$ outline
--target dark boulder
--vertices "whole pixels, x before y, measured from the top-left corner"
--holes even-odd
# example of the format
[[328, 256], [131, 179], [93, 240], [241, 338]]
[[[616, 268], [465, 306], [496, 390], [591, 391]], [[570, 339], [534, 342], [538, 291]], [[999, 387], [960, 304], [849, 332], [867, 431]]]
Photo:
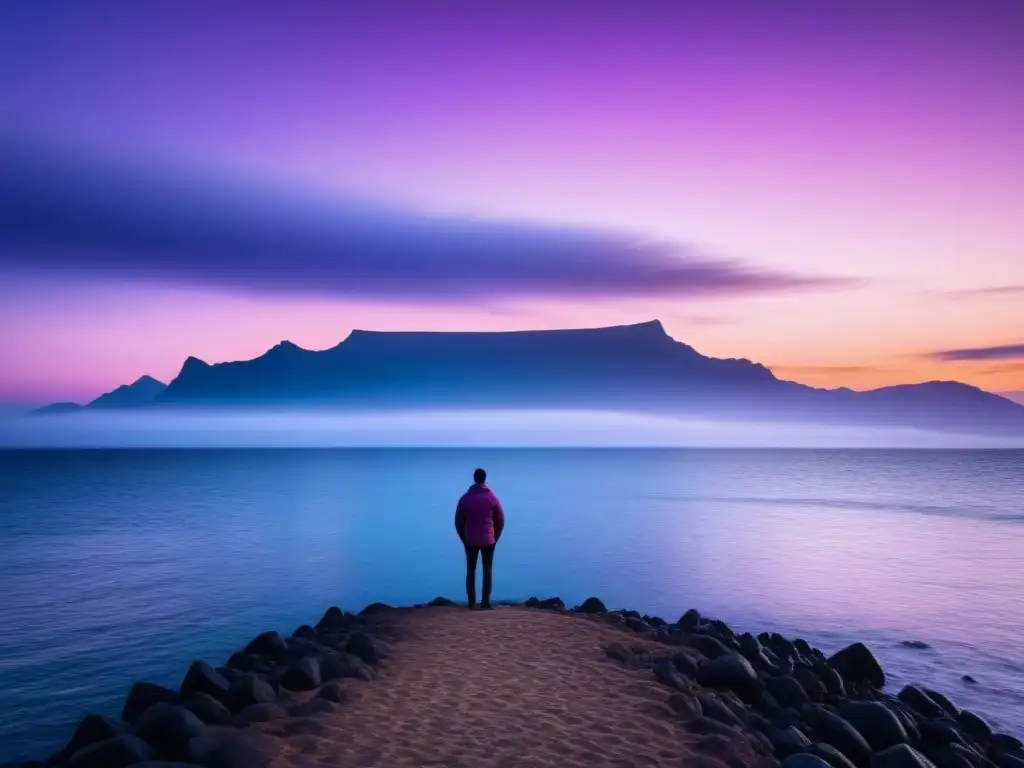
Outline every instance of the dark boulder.
[[283, 708], [277, 704], [273, 703], [260, 703], [248, 705], [235, 716], [234, 721], [236, 726], [243, 727], [253, 723], [263, 722], [267, 722], [288, 717], [289, 713]]
[[453, 601], [447, 598], [439, 596], [435, 598], [428, 603], [428, 607], [450, 607], [456, 605]]
[[323, 698], [331, 702], [338, 703], [344, 702], [347, 698], [347, 694], [341, 684], [336, 682], [329, 682], [323, 685], [318, 693], [319, 697]]
[[127, 727], [121, 722], [105, 716], [93, 714], [88, 714], [79, 724], [68, 743], [55, 758], [52, 762], [61, 763], [75, 753], [93, 744], [127, 734]]
[[180, 697], [178, 693], [166, 687], [146, 682], [138, 682], [131, 687], [122, 710], [121, 719], [127, 723], [132, 723], [152, 706], [158, 703], [173, 704], [180, 704]]
[[1020, 751], [1023, 746], [1021, 740], [1008, 734], [994, 733], [991, 738], [991, 747], [993, 752], [1015, 752]]
[[931, 744], [942, 745], [957, 743], [965, 744], [956, 721], [948, 717], [943, 717], [921, 722], [919, 726], [921, 736], [924, 741]]
[[604, 603], [598, 597], [588, 597], [578, 609], [580, 613], [589, 614], [604, 614], [607, 610]]
[[251, 655], [244, 652], [236, 652], [227, 660], [226, 667], [243, 672], [253, 671], [256, 664], [256, 658]]
[[645, 632], [653, 629], [641, 618], [629, 616], [625, 620], [625, 626], [629, 629], [635, 632]]
[[916, 640], [904, 640], [899, 643], [904, 647], [919, 650], [924, 650], [932, 648], [928, 643]]
[[110, 738], [90, 745], [74, 753], [61, 768], [122, 768], [155, 759], [156, 755], [152, 747], [140, 738], [127, 734]]
[[313, 627], [304, 624], [300, 626], [293, 632], [292, 637], [294, 638], [314, 641], [318, 639], [318, 633]]
[[318, 715], [334, 713], [337, 709], [337, 704], [327, 698], [317, 696], [306, 701], [293, 704], [287, 710], [287, 715], [292, 718], [307, 718]]
[[698, 670], [698, 666], [690, 656], [680, 651], [673, 654], [671, 660], [673, 665], [679, 673], [692, 680], [696, 675]]
[[229, 697], [232, 711], [236, 713], [252, 705], [275, 702], [277, 698], [275, 691], [264, 679], [253, 673], [247, 673], [231, 686]]
[[975, 684], [977, 683], [976, 679], [969, 675], [966, 674], [961, 677], [962, 681], [968, 684]]
[[937, 718], [942, 717], [946, 714], [944, 710], [921, 689], [913, 685], [906, 685], [897, 695], [898, 699], [916, 713], [926, 718]]
[[851, 702], [839, 709], [838, 714], [855, 728], [865, 739], [874, 751], [878, 752], [898, 744], [907, 743], [908, 736], [899, 719], [881, 702]]
[[826, 664], [815, 667], [815, 672], [823, 685], [827, 693], [838, 696], [843, 697], [847, 695], [842, 678], [836, 670]]
[[990, 725], [981, 717], [969, 710], [960, 710], [956, 717], [956, 720], [962, 730], [967, 734], [978, 741], [983, 742], [987, 742], [991, 740], [993, 733]]
[[182, 703], [185, 707], [199, 718], [205, 725], [230, 725], [232, 717], [230, 709], [222, 702], [203, 692], [195, 692], [184, 698]]
[[605, 652], [608, 657], [626, 666], [637, 666], [637, 657], [632, 651], [620, 643], [613, 643], [606, 648]]
[[360, 659], [365, 663], [371, 665], [377, 664], [381, 658], [379, 650], [373, 639], [368, 635], [361, 631], [352, 632], [345, 647], [345, 652], [351, 654]]
[[880, 752], [875, 757], [877, 768], [935, 768], [934, 764], [925, 756], [907, 744], [900, 744]]
[[725, 724], [735, 727], [742, 727], [744, 723], [725, 703], [711, 693], [703, 692], [697, 695], [697, 699], [700, 704], [702, 712], [704, 716]]
[[365, 662], [351, 654], [345, 653], [340, 655], [331, 655], [324, 658], [320, 663], [320, 670], [321, 680], [326, 681], [343, 678], [353, 678], [365, 680], [372, 680], [374, 675], [372, 670]]
[[222, 702], [227, 702], [230, 688], [230, 682], [210, 665], [203, 661], [194, 661], [188, 670], [180, 686], [180, 693], [182, 697], [186, 697], [190, 694], [198, 692], [204, 693]]
[[805, 703], [809, 701], [808, 695], [799, 681], [792, 677], [766, 677], [763, 682], [767, 690], [781, 707], [790, 707], [798, 709]]
[[703, 716], [703, 711], [698, 700], [691, 695], [685, 693], [675, 692], [669, 696], [668, 705], [674, 712], [685, 720], [691, 720]]
[[669, 626], [667, 621], [657, 616], [649, 616], [645, 615], [643, 618], [648, 625], [656, 629], [660, 629]]
[[766, 690], [761, 690], [756, 697], [752, 700], [751, 705], [757, 712], [767, 717], [773, 717], [783, 708], [771, 693]]
[[345, 614], [341, 609], [335, 606], [330, 606], [315, 627], [318, 630], [341, 628], [346, 624]]
[[813, 731], [814, 740], [833, 746], [856, 766], [860, 768], [869, 768], [872, 764], [872, 749], [866, 740], [859, 731], [843, 718], [825, 709], [818, 709], [813, 712], [808, 712], [812, 716], [807, 720]]
[[954, 705], [946, 696], [939, 692], [928, 688], [922, 688], [923, 692], [942, 709], [945, 714], [951, 717], [955, 717], [959, 712], [959, 708]]
[[741, 696], [745, 700], [754, 698], [761, 689], [762, 685], [750, 663], [742, 656], [736, 653], [730, 653], [707, 662], [698, 669], [696, 679], [699, 684], [706, 687], [732, 690]]
[[793, 672], [793, 676], [800, 684], [810, 701], [816, 702], [820, 702], [824, 700], [827, 693], [827, 689], [818, 676], [811, 668], [802, 663], [797, 663], [794, 667]]
[[999, 768], [1024, 768], [1024, 758], [1016, 755], [1005, 752], [994, 752], [991, 756], [991, 760]]
[[688, 609], [676, 623], [685, 631], [692, 632], [696, 631], [700, 624], [701, 620], [701, 614], [695, 609]]
[[207, 727], [197, 716], [182, 706], [163, 703], [158, 703], [149, 708], [139, 719], [134, 727], [136, 734], [154, 746], [164, 755], [179, 759], [187, 757], [189, 740], [204, 735]]
[[807, 752], [811, 745], [810, 740], [796, 728], [792, 726], [784, 729], [775, 729], [770, 738], [775, 756], [781, 760], [791, 755]]
[[678, 692], [689, 692], [691, 687], [689, 681], [680, 675], [670, 660], [664, 659], [653, 665], [652, 669], [655, 679], [662, 684]]
[[935, 745], [923, 745], [920, 751], [939, 768], [980, 768], [983, 761], [982, 757], [968, 748], [960, 744], [953, 743], [939, 746]]
[[703, 655], [709, 659], [714, 659], [731, 654], [732, 652], [726, 645], [717, 638], [706, 635], [691, 635], [683, 637], [685, 644], [698, 650]]
[[308, 656], [291, 665], [285, 672], [281, 682], [284, 687], [293, 691], [307, 691], [319, 688], [321, 681], [320, 664], [314, 656]]
[[282, 636], [276, 631], [267, 631], [259, 635], [251, 641], [245, 648], [245, 653], [252, 655], [264, 656], [273, 659], [277, 659], [282, 657], [287, 653], [288, 647], [286, 642]]
[[806, 752], [799, 752], [785, 757], [781, 763], [781, 768], [829, 768], [829, 764], [817, 756]]
[[375, 602], [368, 605], [362, 609], [359, 614], [361, 616], [371, 616], [389, 612], [395, 610], [393, 607], [385, 603]]
[[829, 744], [818, 742], [811, 744], [809, 752], [821, 758], [833, 768], [855, 768], [852, 762], [836, 748]]
[[885, 676], [881, 666], [866, 645], [858, 642], [846, 647], [827, 659], [829, 665], [838, 671], [845, 681], [857, 683], [867, 682], [879, 689], [885, 686]]

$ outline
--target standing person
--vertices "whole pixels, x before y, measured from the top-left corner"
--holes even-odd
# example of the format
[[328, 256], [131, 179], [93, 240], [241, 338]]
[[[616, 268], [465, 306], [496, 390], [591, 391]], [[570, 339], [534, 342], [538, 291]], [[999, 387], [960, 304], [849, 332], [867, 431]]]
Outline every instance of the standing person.
[[466, 591], [470, 610], [476, 609], [476, 593], [475, 576], [478, 556], [482, 554], [483, 566], [483, 599], [480, 607], [485, 610], [491, 609], [492, 567], [495, 547], [502, 534], [504, 526], [504, 513], [498, 498], [486, 484], [486, 471], [478, 467], [474, 473], [474, 483], [458, 501], [455, 517], [455, 528], [465, 548], [466, 560]]

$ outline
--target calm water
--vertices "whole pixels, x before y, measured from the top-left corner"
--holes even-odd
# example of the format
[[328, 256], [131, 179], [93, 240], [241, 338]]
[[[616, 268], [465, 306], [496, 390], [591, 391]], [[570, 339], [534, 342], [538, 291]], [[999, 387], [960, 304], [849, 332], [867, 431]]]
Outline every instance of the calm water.
[[[140, 678], [175, 686], [193, 657], [220, 662], [259, 631], [314, 622], [330, 603], [354, 609], [374, 600], [405, 604], [461, 594], [463, 558], [452, 525], [453, 506], [477, 464], [486, 465], [507, 512], [508, 528], [496, 558], [495, 598], [559, 595], [571, 604], [595, 593], [614, 607], [632, 607], [673, 620], [692, 605], [741, 629], [797, 632], [829, 651], [857, 638], [870, 642], [897, 684], [913, 680], [928, 682], [1016, 735], [1024, 735], [1024, 658], [1019, 633], [1024, 624], [1024, 452], [575, 450], [346, 450], [0, 452], [0, 760], [46, 753], [62, 745], [86, 711], [117, 714], [129, 684]], [[900, 640], [924, 640], [932, 649], [907, 650]], [[961, 674], [975, 676], [978, 686], [961, 683]]]

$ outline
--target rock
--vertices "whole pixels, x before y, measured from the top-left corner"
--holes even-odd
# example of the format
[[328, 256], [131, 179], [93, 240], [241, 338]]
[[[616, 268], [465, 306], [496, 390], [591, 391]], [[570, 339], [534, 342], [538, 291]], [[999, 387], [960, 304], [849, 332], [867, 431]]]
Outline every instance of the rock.
[[186, 757], [190, 739], [204, 735], [206, 731], [206, 725], [193, 713], [182, 706], [163, 703], [157, 703], [150, 707], [138, 720], [134, 727], [136, 734], [155, 747], [163, 754], [177, 759]]
[[336, 606], [332, 606], [327, 609], [325, 613], [315, 626], [317, 630], [337, 628], [345, 626], [346, 622], [344, 612]]
[[959, 731], [958, 724], [952, 718], [942, 717], [920, 723], [920, 733], [923, 740], [935, 745], [944, 745], [954, 743], [964, 743], [963, 738]]
[[230, 685], [228, 680], [207, 663], [203, 661], [194, 661], [188, 670], [180, 686], [180, 695], [185, 698], [190, 694], [198, 692], [204, 693], [223, 703], [227, 703]]
[[377, 647], [372, 638], [364, 632], [358, 631], [352, 633], [349, 638], [345, 648], [345, 652], [353, 655], [361, 660], [365, 663], [371, 665], [377, 664], [380, 660], [380, 655]]
[[735, 727], [741, 727], [743, 724], [742, 720], [726, 705], [720, 700], [712, 694], [705, 692], [697, 694], [697, 700], [699, 703], [704, 716], [725, 724]]
[[637, 662], [637, 657], [633, 652], [620, 643], [614, 643], [606, 648], [605, 652], [608, 657], [626, 666], [636, 666]]
[[1006, 734], [998, 733], [994, 733], [991, 738], [991, 747], [993, 752], [1014, 752], [1019, 751], [1024, 747], [1020, 739]]
[[775, 755], [781, 760], [793, 754], [806, 753], [811, 745], [810, 740], [796, 728], [792, 726], [784, 729], [775, 729], [770, 737]]
[[855, 768], [852, 762], [836, 748], [828, 744], [817, 742], [811, 745], [809, 752], [819, 757], [834, 768]]
[[632, 631], [637, 632], [645, 632], [652, 629], [640, 618], [630, 616], [625, 618], [625, 626]]
[[684, 642], [688, 645], [695, 648], [708, 659], [714, 659], [731, 654], [732, 652], [726, 645], [716, 638], [706, 635], [691, 635], [684, 638]]
[[908, 741], [908, 736], [901, 722], [884, 704], [877, 702], [851, 702], [839, 709], [838, 714], [855, 728], [865, 739], [874, 751], [878, 752]]
[[800, 712], [791, 708], [785, 708], [772, 717], [772, 724], [777, 728], [783, 729], [792, 726], [798, 726], [806, 730], [806, 726], [802, 723], [802, 717]]
[[588, 597], [578, 609], [580, 613], [589, 614], [604, 614], [607, 610], [603, 602], [599, 598], [593, 597]]
[[293, 638], [309, 640], [314, 641], [318, 639], [318, 633], [313, 627], [304, 624], [297, 628], [292, 635]]
[[196, 768], [195, 763], [190, 763], [156, 760], [155, 760], [132, 764], [132, 768]]
[[730, 689], [743, 697], [753, 698], [761, 688], [761, 684], [752, 666], [744, 657], [736, 653], [729, 653], [706, 663], [698, 669], [696, 679], [699, 684], [706, 687]]
[[969, 675], [964, 674], [961, 678], [962, 681], [969, 684], [975, 684], [977, 683], [976, 679]]
[[289, 667], [286, 671], [281, 682], [284, 687], [293, 691], [307, 691], [319, 688], [321, 681], [320, 665], [315, 657], [307, 656]]
[[[249, 654], [242, 652], [235, 652], [228, 660], [226, 664], [228, 668], [244, 672], [253, 671], [257, 660]], [[229, 681], [233, 683], [235, 681]]]
[[678, 692], [674, 692], [669, 696], [668, 703], [672, 710], [686, 720], [691, 720], [703, 716], [703, 711], [699, 702], [692, 696], [688, 694]]
[[761, 713], [768, 717], [773, 717], [783, 708], [771, 693], [766, 690], [762, 690], [752, 702], [752, 705], [757, 713]]
[[935, 768], [934, 764], [925, 756], [907, 744], [900, 744], [880, 752], [875, 757], [877, 768]]
[[81, 721], [68, 743], [51, 762], [58, 763], [62, 762], [78, 751], [93, 744], [127, 734], [127, 728], [123, 723], [102, 715], [89, 714]]
[[454, 602], [444, 597], [439, 596], [435, 598], [428, 603], [428, 607], [450, 607], [455, 605]]
[[869, 768], [872, 764], [872, 751], [869, 744], [859, 731], [843, 718], [825, 709], [817, 709], [808, 720], [812, 728], [815, 740], [832, 746], [856, 766], [860, 768]]
[[245, 649], [245, 653], [252, 655], [264, 656], [273, 659], [281, 658], [286, 654], [288, 647], [283, 637], [277, 631], [267, 631], [259, 635], [248, 644]]
[[828, 658], [828, 664], [838, 671], [845, 681], [857, 683], [867, 682], [879, 689], [885, 686], [885, 676], [882, 668], [868, 648], [862, 643], [854, 643]]
[[920, 751], [939, 768], [980, 768], [982, 762], [981, 757], [962, 745], [954, 743], [940, 746], [932, 745], [924, 745]]
[[326, 683], [321, 687], [318, 695], [322, 698], [335, 703], [340, 703], [347, 700], [348, 696], [341, 684], [335, 681]]
[[994, 752], [991, 756], [991, 760], [999, 768], [1024, 768], [1024, 757], [1020, 757], [1006, 752]]
[[131, 765], [155, 759], [156, 755], [152, 747], [140, 738], [126, 734], [107, 739], [90, 745], [74, 753], [61, 768], [126, 768]]
[[643, 619], [648, 625], [656, 629], [660, 629], [668, 626], [668, 622], [657, 616], [648, 616], [644, 615]]
[[185, 707], [199, 718], [205, 725], [230, 725], [232, 718], [231, 711], [224, 703], [203, 692], [195, 692], [184, 698], [182, 703]]
[[690, 691], [690, 683], [680, 675], [670, 660], [664, 659], [654, 664], [652, 670], [655, 678], [661, 683], [676, 691], [685, 693]]
[[700, 624], [701, 620], [701, 614], [695, 609], [688, 609], [682, 616], [677, 623], [684, 631], [691, 632], [696, 631]]
[[778, 703], [781, 707], [792, 707], [798, 709], [810, 699], [800, 682], [792, 677], [767, 677], [763, 681], [766, 689]]
[[842, 678], [836, 670], [826, 664], [815, 667], [815, 671], [824, 687], [827, 693], [845, 698], [847, 694]]
[[322, 681], [344, 678], [353, 678], [365, 680], [373, 679], [373, 670], [360, 659], [352, 654], [345, 653], [340, 655], [331, 655], [324, 658], [320, 663], [320, 673]]
[[375, 602], [366, 606], [359, 614], [361, 616], [370, 616], [377, 615], [395, 610], [393, 607], [385, 603]]
[[817, 756], [806, 752], [800, 752], [787, 756], [781, 763], [781, 768], [829, 768], [829, 764]]
[[270, 768], [270, 755], [277, 751], [279, 742], [275, 737], [252, 730], [245, 732], [230, 728], [226, 729], [211, 729], [206, 736], [190, 741], [188, 759], [193, 763], [211, 768]]
[[900, 644], [905, 647], [913, 649], [921, 650], [930, 649], [930, 645], [922, 641], [912, 640], [903, 640]]
[[132, 723], [153, 705], [158, 703], [175, 704], [180, 703], [180, 697], [178, 693], [163, 686], [145, 682], [138, 682], [131, 687], [123, 708], [121, 718], [125, 723]]
[[923, 692], [942, 709], [945, 714], [951, 717], [955, 717], [959, 713], [959, 709], [945, 696], [939, 692], [926, 688], [922, 688]]
[[673, 665], [680, 674], [692, 680], [696, 675], [698, 670], [698, 666], [689, 656], [682, 652], [676, 652], [671, 659]]
[[802, 663], [794, 665], [793, 676], [800, 684], [807, 696], [809, 701], [818, 702], [823, 701], [827, 692], [826, 688], [817, 675], [812, 669]]
[[897, 695], [898, 699], [916, 713], [926, 718], [935, 718], [942, 717], [946, 714], [944, 710], [921, 689], [913, 685], [906, 685]]
[[275, 691], [265, 680], [254, 673], [246, 673], [241, 679], [231, 686], [229, 697], [232, 711], [236, 713], [252, 705], [276, 702], [277, 697]]
[[267, 722], [288, 717], [289, 713], [277, 703], [260, 703], [247, 706], [236, 715], [233, 720], [234, 724], [238, 727], [244, 727], [254, 723]]

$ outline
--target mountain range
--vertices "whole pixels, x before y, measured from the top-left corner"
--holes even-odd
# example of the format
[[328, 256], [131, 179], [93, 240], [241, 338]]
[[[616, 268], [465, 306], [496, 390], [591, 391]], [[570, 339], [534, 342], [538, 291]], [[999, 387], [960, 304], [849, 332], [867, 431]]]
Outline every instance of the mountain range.
[[1024, 406], [966, 384], [936, 381], [864, 391], [820, 389], [777, 378], [767, 367], [748, 360], [710, 358], [669, 336], [658, 320], [638, 324], [591, 329], [500, 332], [379, 332], [356, 330], [334, 348], [312, 352], [285, 340], [253, 360], [211, 364], [189, 356], [177, 376], [166, 386], [147, 375], [84, 406], [58, 403], [39, 410], [48, 413], [85, 409], [199, 407], [392, 409], [409, 408], [578, 408], [665, 413], [713, 418], [897, 426], [966, 433], [1024, 435]]

